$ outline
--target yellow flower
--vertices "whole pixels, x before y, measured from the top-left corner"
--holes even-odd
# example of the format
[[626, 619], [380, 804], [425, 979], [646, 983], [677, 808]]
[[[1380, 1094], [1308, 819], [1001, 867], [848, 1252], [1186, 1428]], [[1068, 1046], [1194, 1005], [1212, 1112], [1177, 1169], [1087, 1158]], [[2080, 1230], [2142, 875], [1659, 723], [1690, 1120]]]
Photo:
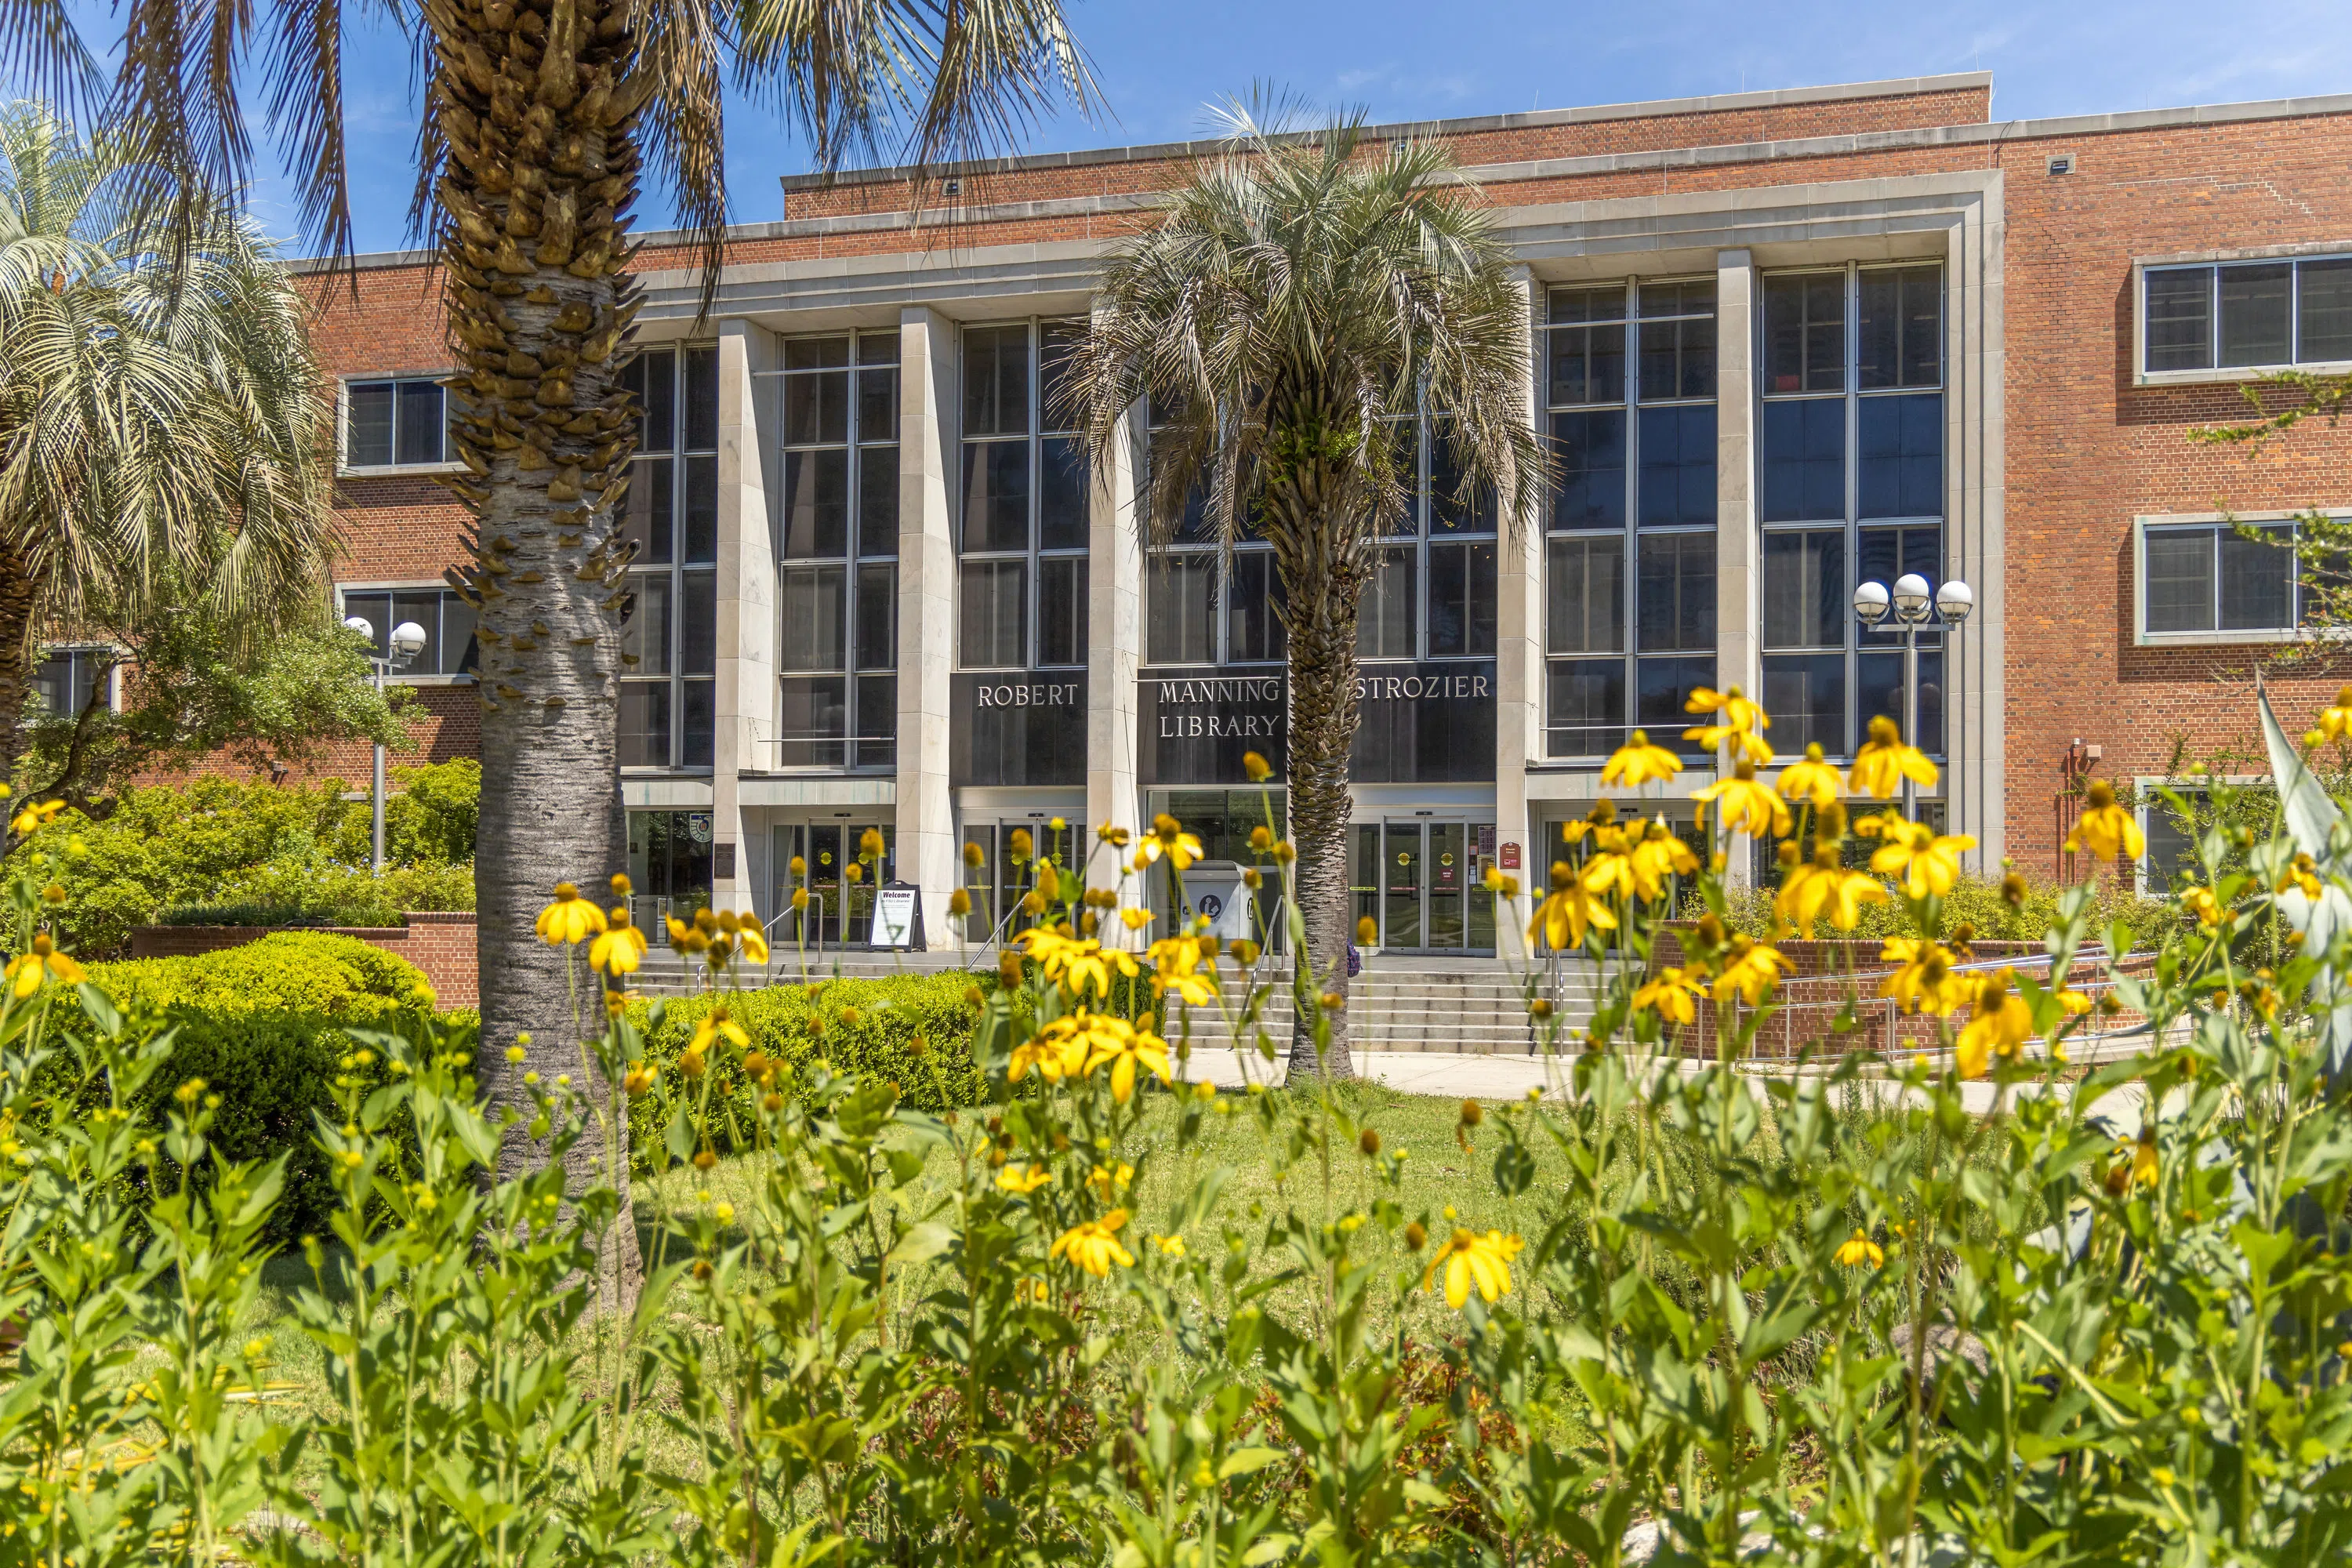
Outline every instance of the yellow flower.
[[1886, 842], [1872, 855], [1871, 868], [1881, 874], [1899, 874], [1904, 893], [1914, 900], [1948, 894], [1960, 873], [1959, 854], [1977, 847], [1972, 835], [1938, 836], [1924, 824], [1904, 822], [1886, 832]]
[[2145, 851], [2145, 837], [2132, 813], [2117, 804], [2112, 785], [2103, 780], [2094, 780], [2087, 788], [2084, 811], [2074, 831], [2065, 839], [2064, 848], [2071, 853], [2085, 847], [2097, 858], [2113, 862], [2120, 859], [2136, 863]]
[[1164, 1084], [1171, 1078], [1167, 1043], [1147, 1030], [1138, 1030], [1122, 1019], [1105, 1018], [1091, 1036], [1091, 1050], [1084, 1068], [1088, 1073], [1108, 1063], [1111, 1068], [1111, 1088], [1115, 1102], [1124, 1106], [1132, 1096], [1139, 1065], [1153, 1073]]
[[1111, 1202], [1131, 1183], [1134, 1173], [1132, 1165], [1121, 1161], [1114, 1169], [1099, 1165], [1093, 1166], [1087, 1184], [1103, 1202]]
[[1180, 1259], [1185, 1256], [1185, 1244], [1181, 1235], [1173, 1236], [1152, 1235], [1149, 1238], [1150, 1244], [1164, 1256]]
[[1442, 1266], [1444, 1272], [1444, 1294], [1449, 1307], [1458, 1310], [1464, 1306], [1474, 1285], [1483, 1300], [1491, 1303], [1512, 1289], [1508, 1264], [1525, 1247], [1520, 1237], [1490, 1230], [1482, 1237], [1458, 1226], [1432, 1259], [1424, 1275], [1423, 1289], [1431, 1289]]
[[1084, 1071], [1097, 1016], [1081, 1010], [1051, 1021], [1012, 1052], [1007, 1079], [1016, 1082], [1034, 1067], [1049, 1085], [1067, 1078], [1075, 1079]]
[[1903, 742], [1895, 721], [1882, 715], [1869, 721], [1868, 739], [1856, 754], [1851, 772], [1852, 787], [1879, 799], [1888, 798], [1900, 789], [1902, 778], [1908, 777], [1925, 787], [1936, 784], [1939, 771], [1921, 752]]
[[1161, 939], [1151, 945], [1146, 955], [1155, 964], [1154, 989], [1161, 994], [1172, 987], [1189, 1005], [1212, 1005], [1217, 999], [1218, 983], [1213, 963], [1206, 963], [1207, 942], [1203, 934], [1194, 931]]
[[1703, 989], [1690, 978], [1684, 969], [1670, 966], [1661, 970], [1658, 975], [1636, 990], [1632, 999], [1632, 1006], [1636, 1010], [1654, 1011], [1663, 1019], [1685, 1025], [1694, 1023], [1696, 1015], [1695, 999], [1704, 994]]
[[1121, 910], [1121, 921], [1129, 931], [1139, 931], [1150, 923], [1154, 917], [1150, 911], [1139, 907], [1130, 906]]
[[1024, 932], [1020, 938], [1027, 956], [1038, 962], [1046, 978], [1061, 983], [1072, 995], [1084, 995], [1089, 989], [1106, 997], [1110, 994], [1112, 968], [1131, 979], [1141, 973], [1135, 958], [1123, 949], [1104, 949], [1098, 940], [1069, 938], [1051, 929], [1040, 927]]
[[1878, 1245], [1870, 1240], [1864, 1230], [1856, 1228], [1849, 1239], [1840, 1247], [1836, 1254], [1836, 1260], [1841, 1266], [1851, 1268], [1865, 1265], [1873, 1268], [1882, 1268], [1885, 1258], [1884, 1251]]
[[1789, 834], [1791, 816], [1784, 801], [1757, 780], [1754, 763], [1743, 757], [1736, 765], [1733, 775], [1694, 792], [1692, 798], [1703, 804], [1721, 803], [1718, 808], [1724, 824], [1759, 838]]
[[2032, 1013], [2023, 999], [2011, 992], [2011, 972], [2006, 969], [1977, 983], [1972, 1019], [1962, 1030], [1955, 1047], [1960, 1076], [1970, 1080], [1984, 1076], [1994, 1055], [2006, 1059], [2017, 1057], [2032, 1034]]
[[1243, 760], [1245, 775], [1251, 783], [1262, 783], [1271, 776], [1273, 767], [1263, 755], [1253, 751], [1245, 752]]
[[1616, 751], [1604, 765], [1601, 782], [1635, 788], [1652, 779], [1670, 780], [1681, 771], [1681, 762], [1671, 752], [1652, 743], [1644, 731], [1637, 730], [1632, 732], [1629, 743]]
[[1589, 892], [1600, 897], [1620, 896], [1631, 897], [1636, 889], [1631, 858], [1623, 852], [1627, 846], [1623, 831], [1609, 826], [1595, 832], [1595, 847], [1579, 871], [1579, 879]]
[[2080, 1016], [2088, 1012], [2094, 1005], [2091, 998], [2084, 993], [2069, 987], [2061, 989], [2057, 994], [2062, 1011], [2065, 1016]]
[[2273, 890], [2283, 893], [2292, 888], [2299, 889], [2307, 898], [2316, 900], [2322, 896], [2322, 886], [2315, 875], [2315, 863], [2308, 852], [2299, 852], [2283, 874]]
[[2131, 1164], [2131, 1179], [2134, 1185], [2153, 1186], [2158, 1183], [2159, 1173], [2155, 1135], [2152, 1128], [2144, 1127], [2134, 1149]]
[[616, 978], [635, 972], [649, 949], [645, 934], [629, 921], [626, 906], [615, 906], [610, 926], [592, 942], [589, 961], [591, 968]]
[[2313, 733], [2318, 740], [2306, 736], [2306, 742], [2316, 745], [2320, 741], [2340, 739], [2352, 730], [2352, 684], [2339, 689], [2335, 704], [2324, 710], [2319, 716], [2318, 727]]
[[1760, 707], [1742, 695], [1741, 688], [1734, 686], [1720, 693], [1704, 687], [1694, 689], [1685, 702], [1685, 711], [1693, 713], [1717, 712], [1723, 714], [1725, 722], [1738, 729], [1759, 730], [1770, 728], [1770, 721]]
[[1750, 942], [1744, 935], [1733, 937], [1733, 960], [1713, 984], [1713, 996], [1720, 1003], [1736, 992], [1750, 1005], [1760, 1005], [1763, 996], [1777, 984], [1780, 971], [1787, 963], [1772, 947]]
[[1018, 1195], [1026, 1195], [1053, 1181], [1052, 1173], [1042, 1164], [1008, 1164], [998, 1174], [996, 1184], [1001, 1190]]
[[1683, 839], [1661, 823], [1652, 822], [1630, 855], [1635, 889], [1645, 901], [1655, 901], [1665, 894], [1670, 875], [1695, 875], [1700, 868], [1696, 855]]
[[1114, 1209], [1099, 1221], [1087, 1221], [1064, 1232], [1053, 1244], [1049, 1256], [1066, 1260], [1097, 1278], [1107, 1277], [1114, 1261], [1123, 1267], [1132, 1267], [1136, 1259], [1117, 1239], [1116, 1234], [1128, 1220], [1128, 1210]]
[[8, 962], [4, 974], [12, 994], [17, 1000], [27, 998], [39, 989], [45, 977], [53, 977], [61, 984], [79, 984], [88, 977], [85, 970], [76, 961], [55, 950], [50, 935], [43, 931], [34, 936], [27, 952]]
[[65, 804], [62, 799], [53, 799], [26, 805], [11, 822], [11, 831], [20, 836], [30, 834], [52, 820], [64, 809]]
[[2202, 924], [2209, 928], [2219, 927], [2228, 919], [2228, 911], [2217, 898], [2212, 889], [2200, 886], [2190, 886], [2181, 895], [2185, 905], [2195, 913]]
[[711, 1043], [723, 1038], [739, 1051], [751, 1049], [751, 1037], [743, 1032], [743, 1026], [728, 1016], [725, 1007], [714, 1007], [702, 1016], [702, 1022], [694, 1026], [694, 1041], [685, 1048], [688, 1056], [698, 1057], [710, 1048]]
[[1796, 865], [1789, 872], [1775, 900], [1775, 911], [1784, 922], [1796, 926], [1808, 940], [1812, 938], [1817, 921], [1825, 917], [1835, 930], [1852, 931], [1859, 921], [1861, 903], [1885, 901], [1888, 895], [1879, 881], [1864, 873], [1844, 868], [1834, 841], [1818, 845], [1812, 860]]
[[575, 944], [607, 929], [604, 912], [593, 903], [582, 898], [575, 885], [562, 881], [554, 888], [553, 901], [539, 914], [535, 927], [538, 935], [551, 945]]
[[1906, 1011], [1944, 1016], [1969, 1001], [1973, 985], [1967, 978], [1953, 972], [1954, 955], [1939, 942], [1906, 938], [1888, 938], [1882, 951], [1881, 959], [1899, 965], [1882, 985], [1880, 995], [1895, 998]]
[[1541, 931], [1544, 944], [1558, 951], [1582, 948], [1589, 929], [1615, 930], [1619, 922], [1604, 902], [1596, 898], [1564, 861], [1554, 865], [1552, 874], [1553, 890], [1537, 910], [1528, 926], [1528, 941], [1533, 944]]
[[1183, 832], [1175, 818], [1164, 813], [1155, 816], [1151, 833], [1141, 840], [1139, 848], [1139, 868], [1155, 862], [1165, 853], [1177, 871], [1186, 870], [1193, 862], [1205, 858], [1205, 851], [1198, 837]]
[[1778, 791], [1791, 803], [1805, 802], [1818, 809], [1824, 809], [1837, 803], [1843, 792], [1843, 780], [1837, 769], [1824, 763], [1822, 748], [1818, 742], [1808, 744], [1804, 759], [1783, 769], [1777, 782]]

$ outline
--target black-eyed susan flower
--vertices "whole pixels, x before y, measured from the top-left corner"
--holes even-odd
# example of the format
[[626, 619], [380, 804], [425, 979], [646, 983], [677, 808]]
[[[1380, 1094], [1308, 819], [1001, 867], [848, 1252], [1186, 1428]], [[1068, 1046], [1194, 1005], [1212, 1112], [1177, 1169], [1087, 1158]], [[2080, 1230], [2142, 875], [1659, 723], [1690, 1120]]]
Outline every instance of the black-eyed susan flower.
[[1139, 1069], [1150, 1072], [1164, 1084], [1171, 1079], [1167, 1043], [1150, 1031], [1134, 1028], [1122, 1019], [1103, 1018], [1089, 1037], [1089, 1053], [1084, 1068], [1088, 1073], [1106, 1065], [1111, 1067], [1110, 1082], [1114, 1101], [1124, 1106], [1132, 1097]]
[[1162, 994], [1172, 988], [1190, 1005], [1213, 1005], [1220, 990], [1207, 936], [1194, 930], [1153, 942], [1146, 955], [1154, 965], [1153, 985], [1156, 994]]
[[1687, 1026], [1696, 1020], [1696, 999], [1705, 993], [1683, 967], [1667, 966], [1634, 992], [1631, 1005], [1637, 1011], [1652, 1011], [1663, 1019]]
[[1536, 910], [1528, 929], [1530, 944], [1539, 940], [1553, 950], [1566, 951], [1583, 947], [1589, 930], [1615, 931], [1619, 922], [1604, 900], [1595, 896], [1566, 862], [1556, 862], [1552, 869], [1552, 890]]
[[1994, 1057], [2011, 1060], [2019, 1055], [2032, 1034], [2032, 1014], [2024, 1000], [2011, 989], [2012, 972], [2006, 969], [1977, 982], [1972, 1016], [1956, 1041], [1956, 1059], [1962, 1078], [1972, 1079], [1983, 1077]]
[[2152, 1127], [2144, 1127], [2134, 1147], [2131, 1161], [2131, 1182], [2136, 1186], [2155, 1186], [2160, 1175], [2155, 1133]]
[[66, 804], [60, 799], [52, 799], [30, 804], [22, 808], [11, 822], [11, 830], [19, 836], [27, 835], [45, 826], [63, 811]]
[[1601, 783], [1636, 788], [1651, 780], [1670, 780], [1681, 771], [1681, 762], [1674, 753], [1653, 743], [1644, 730], [1633, 731], [1628, 743], [1615, 752], [1605, 763], [1601, 774]]
[[1175, 817], [1163, 813], [1155, 816], [1150, 833], [1139, 842], [1138, 858], [1141, 867], [1156, 863], [1164, 854], [1177, 871], [1182, 871], [1206, 856], [1201, 839], [1184, 831]]
[[1867, 740], [1857, 752], [1850, 773], [1853, 788], [1878, 799], [1886, 799], [1897, 793], [1906, 776], [1925, 788], [1936, 784], [1939, 771], [1923, 753], [1903, 742], [1897, 723], [1883, 714], [1869, 721]]
[[1882, 1267], [1885, 1260], [1884, 1249], [1870, 1239], [1863, 1229], [1857, 1228], [1839, 1248], [1835, 1256], [1837, 1261], [1842, 1267], [1855, 1268], [1866, 1266], [1874, 1269]]
[[1717, 805], [1723, 823], [1759, 839], [1790, 833], [1791, 818], [1786, 803], [1757, 779], [1755, 764], [1744, 757], [1737, 763], [1732, 775], [1694, 792], [1692, 798], [1705, 805]]
[[26, 952], [9, 961], [5, 971], [5, 982], [13, 997], [20, 1001], [33, 995], [48, 978], [66, 984], [79, 984], [87, 978], [87, 972], [74, 960], [56, 949], [47, 932], [35, 934]]
[[741, 1050], [750, 1047], [750, 1037], [740, 1025], [733, 1021], [726, 1005], [717, 1005], [702, 1017], [688, 1048], [689, 1054], [700, 1056], [714, 1043], [722, 1038]]
[[614, 907], [607, 929], [592, 941], [589, 960], [591, 968], [617, 979], [637, 970], [649, 949], [644, 932], [631, 922], [626, 905]]
[[1974, 988], [1969, 979], [1953, 972], [1954, 954], [1934, 940], [1887, 938], [1880, 957], [1897, 966], [1883, 984], [1879, 994], [1895, 999], [1907, 1012], [1945, 1016], [1969, 1002]]
[[1096, 1278], [1107, 1277], [1114, 1262], [1122, 1267], [1133, 1267], [1135, 1259], [1118, 1240], [1116, 1234], [1127, 1222], [1129, 1215], [1125, 1208], [1110, 1210], [1100, 1221], [1087, 1221], [1066, 1231], [1051, 1245], [1050, 1257], [1066, 1261]]
[[1887, 901], [1886, 889], [1874, 877], [1844, 868], [1835, 840], [1825, 840], [1817, 844], [1813, 858], [1790, 868], [1775, 900], [1775, 911], [1782, 921], [1798, 929], [1806, 939], [1812, 939], [1817, 922], [1824, 920], [1836, 930], [1851, 931], [1859, 923], [1861, 904]]
[[998, 1174], [995, 1184], [1000, 1189], [1017, 1195], [1026, 1196], [1055, 1180], [1051, 1171], [1042, 1165], [1030, 1163], [1006, 1165]]
[[1522, 1237], [1491, 1229], [1483, 1236], [1457, 1226], [1433, 1258], [1424, 1274], [1423, 1289], [1432, 1289], [1442, 1270], [1444, 1296], [1450, 1309], [1461, 1310], [1474, 1287], [1485, 1302], [1492, 1303], [1512, 1289], [1509, 1263], [1524, 1247]]
[[2352, 731], [2352, 684], [2339, 689], [2334, 704], [2322, 710], [2315, 729], [2305, 737], [2307, 744], [2315, 747], [2327, 741], [2341, 739]]
[[608, 929], [604, 913], [593, 902], [583, 898], [575, 885], [567, 881], [558, 883], [553, 890], [553, 900], [539, 915], [535, 923], [536, 933], [551, 945], [576, 944]]
[[1819, 811], [1836, 805], [1843, 792], [1843, 779], [1837, 769], [1823, 760], [1824, 753], [1820, 742], [1810, 742], [1803, 759], [1783, 769], [1777, 781], [1777, 791], [1791, 803], [1808, 804]]
[[2112, 785], [2104, 780], [2093, 780], [2086, 791], [2084, 810], [2074, 830], [2067, 837], [2063, 846], [2070, 853], [2086, 848], [2097, 858], [2112, 862], [2120, 860], [2137, 862], [2145, 851], [2145, 837], [2133, 814], [2117, 803]]
[[1729, 960], [1712, 984], [1712, 994], [1717, 1002], [1727, 1001], [1736, 993], [1751, 1006], [1760, 1005], [1765, 994], [1777, 985], [1780, 971], [1786, 967], [1786, 960], [1771, 946], [1756, 943], [1743, 934], [1736, 934], [1731, 938]]
[[1948, 894], [1958, 879], [1961, 854], [1976, 847], [1977, 840], [1969, 835], [1937, 835], [1927, 825], [1896, 820], [1897, 825], [1885, 834], [1885, 840], [1872, 857], [1871, 868], [1883, 875], [1898, 876], [1903, 891], [1913, 900]]

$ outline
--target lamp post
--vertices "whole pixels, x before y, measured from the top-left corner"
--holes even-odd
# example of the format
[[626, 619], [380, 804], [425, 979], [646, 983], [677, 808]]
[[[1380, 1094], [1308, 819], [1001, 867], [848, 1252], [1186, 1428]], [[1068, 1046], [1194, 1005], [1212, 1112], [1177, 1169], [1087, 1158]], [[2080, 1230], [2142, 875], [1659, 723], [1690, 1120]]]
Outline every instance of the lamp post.
[[[1967, 621], [1974, 607], [1973, 593], [1966, 583], [1954, 578], [1931, 592], [1927, 580], [1916, 574], [1904, 574], [1889, 587], [1874, 581], [1865, 581], [1857, 586], [1852, 603], [1856, 618], [1867, 628], [1876, 627], [1892, 611], [1903, 629], [1905, 641], [1903, 736], [1907, 744], [1917, 744], [1917, 634], [1932, 611], [1940, 612], [1945, 624], [1956, 630]], [[1902, 806], [1906, 819], [1916, 820], [1916, 784], [1906, 774]]]
[[[388, 639], [389, 655], [378, 656], [372, 651], [369, 657], [377, 691], [383, 692], [387, 678], [397, 669], [404, 669], [425, 647], [428, 637], [417, 623], [403, 621], [393, 629]], [[380, 875], [385, 865], [385, 824], [386, 754], [384, 744], [376, 742], [373, 753], [372, 824], [372, 868]], [[342, 625], [373, 644], [374, 628], [363, 616], [349, 616]]]

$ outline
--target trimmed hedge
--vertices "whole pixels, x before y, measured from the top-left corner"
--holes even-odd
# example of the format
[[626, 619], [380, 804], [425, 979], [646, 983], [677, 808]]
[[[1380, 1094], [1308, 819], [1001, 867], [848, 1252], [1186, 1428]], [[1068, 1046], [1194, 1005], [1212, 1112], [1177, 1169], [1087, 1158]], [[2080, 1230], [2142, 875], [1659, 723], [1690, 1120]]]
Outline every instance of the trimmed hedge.
[[[127, 1011], [143, 1014], [175, 1027], [173, 1053], [165, 1069], [150, 1081], [139, 1110], [161, 1123], [174, 1089], [198, 1077], [222, 1100], [210, 1140], [222, 1157], [234, 1162], [289, 1155], [284, 1199], [273, 1217], [273, 1240], [322, 1231], [336, 1201], [322, 1156], [314, 1145], [312, 1111], [338, 1115], [332, 1084], [352, 1046], [344, 1029], [415, 1027], [432, 1011], [434, 993], [416, 967], [359, 939], [324, 932], [286, 931], [239, 946], [205, 953], [94, 965], [90, 976]], [[380, 1060], [358, 1073], [371, 1086], [383, 1078]]]

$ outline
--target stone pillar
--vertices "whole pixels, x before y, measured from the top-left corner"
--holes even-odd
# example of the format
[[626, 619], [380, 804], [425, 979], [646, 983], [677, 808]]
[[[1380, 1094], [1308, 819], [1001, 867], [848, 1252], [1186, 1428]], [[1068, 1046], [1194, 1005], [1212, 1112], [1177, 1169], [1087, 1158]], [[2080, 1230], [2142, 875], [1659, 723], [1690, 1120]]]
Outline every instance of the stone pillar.
[[772, 335], [745, 321], [722, 321], [719, 344], [718, 546], [716, 582], [713, 811], [713, 907], [750, 913], [755, 909], [751, 861], [740, 805], [740, 775], [766, 771], [774, 763], [761, 753], [761, 735], [773, 735], [777, 716], [776, 653], [776, 574], [763, 463], [763, 388], [773, 385], [756, 377], [773, 366]]
[[950, 479], [956, 465], [958, 336], [954, 322], [928, 307], [908, 307], [901, 314], [898, 695], [897, 723], [896, 859], [898, 876], [920, 888], [927, 944], [935, 950], [953, 942], [946, 904], [961, 879], [951, 810], [950, 737], [956, 572]]
[[[1545, 755], [1544, 544], [1549, 502], [1547, 496], [1528, 514], [1507, 519], [1498, 546], [1496, 801], [1497, 847], [1516, 843], [1521, 849], [1517, 875], [1524, 890], [1540, 886], [1546, 862], [1543, 846], [1535, 843], [1536, 829], [1528, 801], [1528, 768]], [[1540, 442], [1547, 439], [1542, 392], [1541, 296], [1527, 268], [1513, 268], [1529, 330], [1526, 414]], [[1522, 929], [1528, 913], [1523, 891], [1514, 930]], [[1502, 951], [1514, 951], [1507, 935]]]
[[[1095, 849], [1094, 829], [1105, 824], [1138, 829], [1138, 679], [1142, 644], [1142, 541], [1138, 506], [1134, 415], [1122, 418], [1107, 461], [1095, 467], [1089, 498], [1088, 637], [1087, 820], [1078, 825], [1077, 853], [1091, 858]], [[1113, 885], [1116, 869], [1107, 855], [1099, 867], [1088, 862], [1090, 885]], [[1111, 925], [1103, 931], [1106, 942], [1118, 943], [1127, 934], [1123, 925]]]
[[[1719, 689], [1737, 686], [1760, 700], [1760, 538], [1755, 492], [1754, 432], [1757, 403], [1755, 374], [1755, 274], [1749, 251], [1740, 248], [1717, 253], [1717, 684]], [[1746, 886], [1752, 879], [1747, 856], [1733, 853], [1725, 878], [1733, 886]]]

